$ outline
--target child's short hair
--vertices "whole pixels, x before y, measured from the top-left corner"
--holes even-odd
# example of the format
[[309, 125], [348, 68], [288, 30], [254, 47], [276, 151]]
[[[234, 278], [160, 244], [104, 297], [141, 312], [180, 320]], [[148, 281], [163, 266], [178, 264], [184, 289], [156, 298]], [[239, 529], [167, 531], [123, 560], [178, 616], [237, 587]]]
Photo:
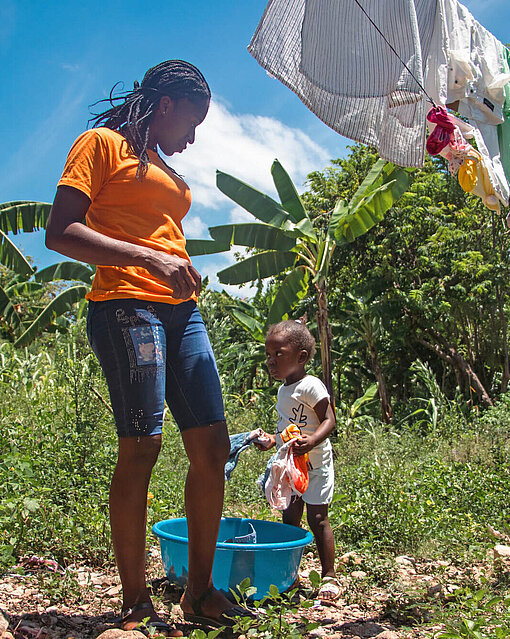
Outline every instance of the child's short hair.
[[305, 363], [307, 363], [313, 358], [316, 350], [316, 342], [306, 325], [306, 315], [298, 320], [287, 320], [271, 325], [268, 329], [266, 338], [276, 334], [282, 334], [293, 344], [300, 350], [304, 350], [309, 354]]

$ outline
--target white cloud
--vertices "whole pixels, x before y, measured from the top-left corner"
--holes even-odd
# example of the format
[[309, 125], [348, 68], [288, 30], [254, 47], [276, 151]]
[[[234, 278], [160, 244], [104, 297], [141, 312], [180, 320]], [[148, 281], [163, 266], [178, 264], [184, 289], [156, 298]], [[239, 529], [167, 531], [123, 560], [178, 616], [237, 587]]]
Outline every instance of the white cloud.
[[254, 216], [241, 207], [237, 206], [231, 210], [230, 215], [230, 222], [234, 224], [245, 223], [254, 221]]
[[206, 120], [197, 128], [196, 143], [182, 154], [173, 156], [170, 161], [173, 167], [184, 176], [192, 191], [194, 205], [217, 209], [230, 202], [215, 186], [216, 168], [229, 173], [259, 189], [276, 197], [270, 171], [273, 160], [277, 157], [289, 174], [299, 190], [303, 190], [303, 184], [307, 174], [313, 170], [323, 168], [328, 162], [331, 154], [298, 129], [292, 128], [273, 118], [254, 115], [233, 113], [221, 101], [213, 100]]
[[200, 238], [208, 238], [209, 236], [207, 231], [208, 227], [206, 223], [197, 215], [187, 215], [182, 222], [184, 233], [186, 237], [199, 239]]

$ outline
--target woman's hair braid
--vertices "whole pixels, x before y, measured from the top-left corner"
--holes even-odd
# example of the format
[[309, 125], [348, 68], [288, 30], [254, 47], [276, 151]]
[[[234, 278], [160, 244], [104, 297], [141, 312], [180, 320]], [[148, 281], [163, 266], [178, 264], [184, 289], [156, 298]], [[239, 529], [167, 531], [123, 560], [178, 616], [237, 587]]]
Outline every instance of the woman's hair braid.
[[[95, 127], [103, 126], [121, 132], [126, 139], [132, 152], [141, 160], [137, 172], [137, 178], [143, 177], [147, 171], [149, 160], [147, 152], [149, 137], [149, 125], [152, 115], [157, 108], [162, 96], [167, 96], [174, 100], [186, 98], [198, 106], [211, 99], [210, 89], [202, 73], [190, 63], [180, 60], [168, 60], [148, 69], [141, 83], [135, 82], [133, 90], [121, 92], [114, 96], [114, 91], [118, 84], [114, 85], [108, 98], [100, 100], [93, 105], [107, 102], [112, 106], [102, 113], [94, 114], [88, 123]], [[114, 103], [122, 100], [121, 104]]]

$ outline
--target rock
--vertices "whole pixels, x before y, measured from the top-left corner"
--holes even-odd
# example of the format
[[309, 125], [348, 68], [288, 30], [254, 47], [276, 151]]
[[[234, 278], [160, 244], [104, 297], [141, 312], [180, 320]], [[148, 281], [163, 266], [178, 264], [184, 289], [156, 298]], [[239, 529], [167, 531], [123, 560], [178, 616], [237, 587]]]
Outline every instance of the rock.
[[510, 546], [508, 546], [499, 544], [494, 547], [494, 556], [497, 560], [497, 558], [501, 558], [510, 559]]
[[9, 621], [2, 611], [0, 609], [0, 633], [7, 631], [9, 625]]
[[350, 576], [356, 579], [360, 579], [361, 580], [366, 578], [367, 577], [367, 573], [364, 571], [360, 571], [353, 571]]
[[400, 565], [405, 566], [413, 566], [415, 562], [414, 558], [407, 556], [403, 555], [395, 558], [395, 562]]
[[99, 635], [96, 639], [145, 639], [145, 635], [137, 630], [125, 631], [118, 629], [111, 629], [107, 630]]
[[381, 633], [377, 634], [374, 638], [375, 639], [399, 639], [399, 637], [397, 633], [393, 631], [389, 630], [386, 630]]
[[490, 533], [496, 538], [505, 541], [509, 542], [510, 541], [510, 537], [507, 535], [496, 530], [489, 524], [487, 524], [487, 528]]
[[384, 627], [377, 623], [370, 622], [362, 623], [355, 622], [353, 623], [348, 623], [343, 626], [348, 632], [364, 639], [371, 639], [376, 636], [379, 637], [385, 631]]
[[427, 596], [430, 597], [434, 597], [442, 592], [442, 585], [440, 584], [434, 584], [429, 587], [427, 591]]
[[339, 561], [345, 564], [349, 563], [351, 560], [354, 564], [359, 565], [362, 563], [362, 559], [359, 557], [355, 551], [351, 551], [351, 552], [346, 553], [339, 558]]

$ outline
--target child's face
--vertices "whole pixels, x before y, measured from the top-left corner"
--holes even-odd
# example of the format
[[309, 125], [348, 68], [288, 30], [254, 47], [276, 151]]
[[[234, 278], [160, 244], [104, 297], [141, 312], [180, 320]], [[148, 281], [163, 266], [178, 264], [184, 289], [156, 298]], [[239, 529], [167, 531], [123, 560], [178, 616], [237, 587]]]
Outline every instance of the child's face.
[[301, 350], [294, 344], [282, 333], [274, 333], [266, 338], [266, 359], [268, 368], [271, 375], [274, 379], [280, 380], [284, 380], [288, 383], [292, 383], [299, 380], [304, 374], [304, 368], [308, 355], [307, 350]]

